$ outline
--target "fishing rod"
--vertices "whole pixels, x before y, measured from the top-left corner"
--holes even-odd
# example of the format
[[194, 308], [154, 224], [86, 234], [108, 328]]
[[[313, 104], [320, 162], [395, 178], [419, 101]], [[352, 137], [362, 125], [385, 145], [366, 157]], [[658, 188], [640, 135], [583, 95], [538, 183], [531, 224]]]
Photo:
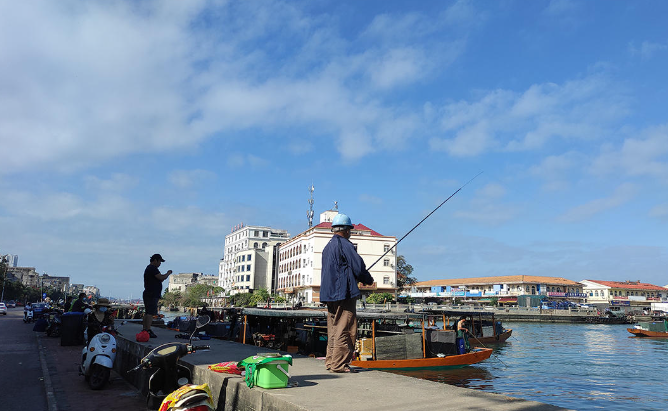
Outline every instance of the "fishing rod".
[[398, 241], [391, 247], [372, 264], [366, 269], [369, 270], [376, 264], [386, 255], [390, 252], [405, 238], [421, 224], [444, 204], [466, 186], [481, 174], [483, 173], [482, 171], [476, 175], [458, 189], [433, 210], [417, 224], [409, 231]]
[[[471, 333], [470, 332], [466, 332], [481, 345], [484, 347], [482, 348], [488, 349], [488, 347], [487, 347]], [[509, 367], [494, 353], [492, 353], [493, 357], [502, 363], [505, 367]]]

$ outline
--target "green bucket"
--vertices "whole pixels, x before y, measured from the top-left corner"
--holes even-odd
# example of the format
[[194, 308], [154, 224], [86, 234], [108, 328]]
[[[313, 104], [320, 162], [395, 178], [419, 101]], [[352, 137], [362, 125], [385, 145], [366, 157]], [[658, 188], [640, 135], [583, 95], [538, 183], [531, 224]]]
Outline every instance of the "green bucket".
[[249, 357], [238, 363], [238, 367], [244, 367], [246, 371], [245, 381], [249, 387], [256, 385], [264, 389], [283, 388], [287, 387], [289, 376], [288, 368], [292, 363], [292, 356], [288, 355], [284, 356], [277, 356], [267, 357], [260, 355]]

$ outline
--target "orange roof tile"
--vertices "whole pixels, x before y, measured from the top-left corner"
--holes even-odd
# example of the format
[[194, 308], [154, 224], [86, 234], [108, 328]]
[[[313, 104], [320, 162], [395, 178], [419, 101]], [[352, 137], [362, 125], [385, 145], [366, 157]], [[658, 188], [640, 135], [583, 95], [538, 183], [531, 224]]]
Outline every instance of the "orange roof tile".
[[528, 275], [515, 275], [511, 276], [476, 277], [470, 278], [450, 279], [432, 280], [417, 282], [415, 286], [421, 287], [432, 286], [450, 286], [476, 284], [492, 284], [525, 283], [548, 284], [569, 285], [582, 285], [577, 282], [559, 277], [534, 276]]
[[642, 283], [639, 281], [627, 281], [623, 282], [611, 281], [587, 280], [588, 281], [603, 285], [608, 287], [615, 288], [629, 289], [638, 290], [647, 290], [662, 291], [666, 291], [666, 288], [664, 287], [646, 283]]

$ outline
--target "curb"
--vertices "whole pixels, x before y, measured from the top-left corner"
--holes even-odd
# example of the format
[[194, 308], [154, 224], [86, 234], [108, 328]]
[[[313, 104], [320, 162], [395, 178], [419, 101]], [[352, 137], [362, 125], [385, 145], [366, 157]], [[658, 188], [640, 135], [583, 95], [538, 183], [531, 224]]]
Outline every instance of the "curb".
[[48, 369], [44, 347], [42, 346], [40, 337], [38, 333], [34, 333], [36, 340], [39, 352], [39, 356], [42, 370], [47, 402], [48, 411], [58, 411], [58, 409], [54, 391], [50, 375]]

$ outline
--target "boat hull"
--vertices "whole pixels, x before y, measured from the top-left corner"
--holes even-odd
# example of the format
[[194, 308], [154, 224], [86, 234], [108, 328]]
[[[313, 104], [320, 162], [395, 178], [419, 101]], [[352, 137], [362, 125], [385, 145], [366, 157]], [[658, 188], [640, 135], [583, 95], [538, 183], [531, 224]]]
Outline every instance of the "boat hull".
[[458, 368], [478, 363], [487, 359], [491, 356], [493, 350], [488, 348], [480, 348], [476, 347], [473, 351], [465, 354], [446, 356], [447, 357], [424, 358], [401, 360], [384, 360], [352, 361], [350, 365], [368, 369], [437, 369]]
[[479, 337], [475, 338], [471, 337], [470, 338], [474, 343], [476, 342], [482, 344], [488, 344], [501, 343], [506, 341], [512, 334], [512, 329], [509, 329], [498, 335], [498, 340], [495, 336], [483, 337]]
[[641, 337], [659, 337], [668, 338], [668, 332], [650, 331], [637, 328], [627, 328], [627, 331], [636, 336]]

